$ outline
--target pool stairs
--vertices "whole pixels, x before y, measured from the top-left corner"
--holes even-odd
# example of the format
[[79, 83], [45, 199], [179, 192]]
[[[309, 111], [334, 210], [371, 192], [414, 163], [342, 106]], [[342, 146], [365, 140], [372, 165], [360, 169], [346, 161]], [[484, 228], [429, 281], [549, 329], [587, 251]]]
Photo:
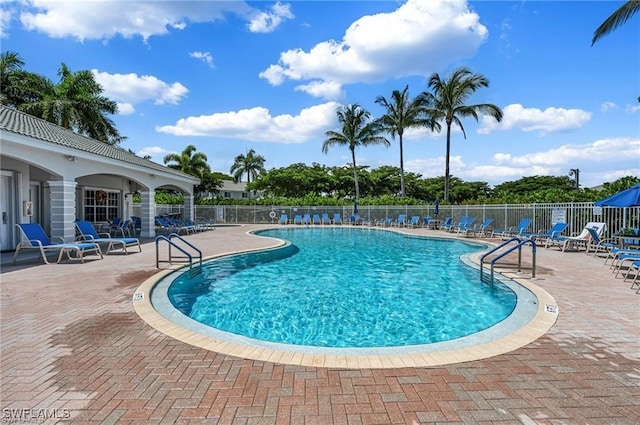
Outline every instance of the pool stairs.
[[[157, 236], [155, 240], [156, 252], [156, 268], [160, 268], [161, 263], [175, 264], [176, 263], [189, 263], [190, 278], [202, 272], [202, 252], [192, 244], [176, 233], [172, 233], [167, 236], [163, 235]], [[162, 243], [166, 243], [168, 248], [168, 256], [166, 260], [161, 260], [159, 247]], [[174, 255], [173, 249], [177, 250], [181, 255]], [[194, 260], [197, 260], [197, 264], [194, 267]]]
[[[484, 254], [480, 258], [480, 273], [481, 281], [488, 283], [493, 283], [494, 279], [494, 268], [497, 261], [503, 258], [510, 253], [516, 250], [518, 251], [517, 271], [522, 272], [522, 247], [526, 245], [531, 245], [532, 253], [532, 278], [536, 278], [536, 253], [537, 245], [534, 240], [526, 238], [512, 237]], [[485, 277], [483, 268], [486, 258], [493, 253], [498, 254], [488, 262], [490, 265], [490, 275]]]

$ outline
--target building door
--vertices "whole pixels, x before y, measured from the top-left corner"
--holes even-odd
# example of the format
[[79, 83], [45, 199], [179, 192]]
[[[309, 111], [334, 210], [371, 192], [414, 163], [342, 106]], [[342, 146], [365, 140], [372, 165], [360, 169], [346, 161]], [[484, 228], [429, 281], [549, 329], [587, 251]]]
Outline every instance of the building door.
[[0, 175], [1, 180], [0, 187], [0, 250], [4, 251], [13, 249], [15, 248], [12, 237], [13, 233], [12, 231], [13, 221], [14, 220], [12, 212], [14, 209], [13, 203], [12, 178], [8, 175]]

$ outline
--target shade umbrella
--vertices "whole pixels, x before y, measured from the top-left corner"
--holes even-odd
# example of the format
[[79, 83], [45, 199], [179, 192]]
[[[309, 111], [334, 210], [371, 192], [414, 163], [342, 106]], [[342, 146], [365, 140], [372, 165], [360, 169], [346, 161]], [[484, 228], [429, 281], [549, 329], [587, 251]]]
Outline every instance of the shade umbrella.
[[623, 227], [626, 227], [626, 208], [631, 207], [640, 206], [640, 183], [629, 188], [596, 202], [595, 205], [600, 207], [605, 206], [624, 208], [623, 216]]
[[439, 205], [440, 201], [437, 197], [434, 203], [434, 216], [437, 217], [439, 213]]
[[354, 205], [353, 212], [354, 216], [356, 214], [358, 214], [358, 209], [357, 200], [354, 200]]
[[629, 188], [596, 202], [595, 203], [596, 206], [605, 206], [618, 207], [622, 208], [629, 207], [640, 206], [640, 183]]

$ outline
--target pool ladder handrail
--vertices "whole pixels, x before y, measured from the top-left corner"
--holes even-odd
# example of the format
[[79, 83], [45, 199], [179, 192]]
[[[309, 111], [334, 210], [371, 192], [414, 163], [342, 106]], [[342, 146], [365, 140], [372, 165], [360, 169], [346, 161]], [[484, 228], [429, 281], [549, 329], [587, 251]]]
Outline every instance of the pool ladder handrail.
[[512, 237], [484, 254], [480, 258], [480, 269], [481, 281], [483, 277], [483, 271], [484, 259], [489, 255], [514, 242], [518, 243], [511, 247], [493, 259], [491, 261], [491, 281], [493, 284], [494, 276], [494, 271], [495, 263], [503, 257], [517, 249], [518, 249], [518, 273], [522, 269], [521, 265], [522, 257], [521, 252], [524, 245], [530, 243], [532, 248], [532, 278], [536, 278], [536, 257], [537, 243], [532, 239], [526, 238], [522, 239], [518, 237]]
[[[160, 263], [166, 263], [173, 264], [175, 259], [183, 259], [175, 262], [187, 262], [188, 260], [190, 277], [192, 277], [201, 272], [202, 264], [202, 253], [199, 249], [179, 235], [175, 233], [171, 233], [168, 237], [164, 235], [157, 236], [155, 240], [156, 250], [156, 268], [160, 268]], [[190, 254], [187, 250], [177, 244], [173, 239], [177, 239], [185, 244], [197, 252], [198, 266], [195, 270], [193, 266], [194, 255]], [[159, 243], [162, 241], [166, 241], [168, 245], [168, 260], [160, 260], [159, 255]], [[177, 256], [172, 256], [172, 246], [185, 255], [185, 257]]]

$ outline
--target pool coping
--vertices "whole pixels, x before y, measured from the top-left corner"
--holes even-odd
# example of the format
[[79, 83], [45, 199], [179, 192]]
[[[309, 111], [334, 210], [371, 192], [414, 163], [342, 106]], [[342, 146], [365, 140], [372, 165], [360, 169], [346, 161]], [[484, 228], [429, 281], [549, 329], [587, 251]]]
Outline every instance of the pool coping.
[[[533, 283], [534, 279], [523, 277], [520, 273], [498, 271], [498, 274], [520, 285], [537, 299], [537, 310], [529, 322], [505, 336], [486, 342], [471, 346], [433, 351], [379, 354], [311, 353], [259, 346], [216, 338], [199, 333], [173, 322], [158, 312], [153, 306], [150, 295], [156, 285], [167, 276], [185, 267], [184, 263], [170, 267], [146, 279], [137, 289], [133, 297], [133, 306], [136, 313], [149, 325], [160, 332], [175, 339], [194, 346], [232, 356], [277, 363], [316, 367], [369, 369], [376, 368], [431, 367], [484, 359], [513, 351], [534, 341], [545, 334], [556, 322], [558, 315], [557, 304], [551, 295]], [[207, 257], [206, 260], [243, 253], [273, 249], [285, 245], [285, 241], [274, 239], [274, 244], [266, 247], [233, 251]], [[467, 259], [476, 265], [480, 265], [480, 257], [484, 252], [470, 254]], [[390, 230], [409, 236], [416, 236], [397, 229]], [[435, 238], [466, 240], [452, 236]], [[262, 237], [249, 231], [246, 233], [256, 237]], [[484, 241], [483, 244], [493, 245]]]

